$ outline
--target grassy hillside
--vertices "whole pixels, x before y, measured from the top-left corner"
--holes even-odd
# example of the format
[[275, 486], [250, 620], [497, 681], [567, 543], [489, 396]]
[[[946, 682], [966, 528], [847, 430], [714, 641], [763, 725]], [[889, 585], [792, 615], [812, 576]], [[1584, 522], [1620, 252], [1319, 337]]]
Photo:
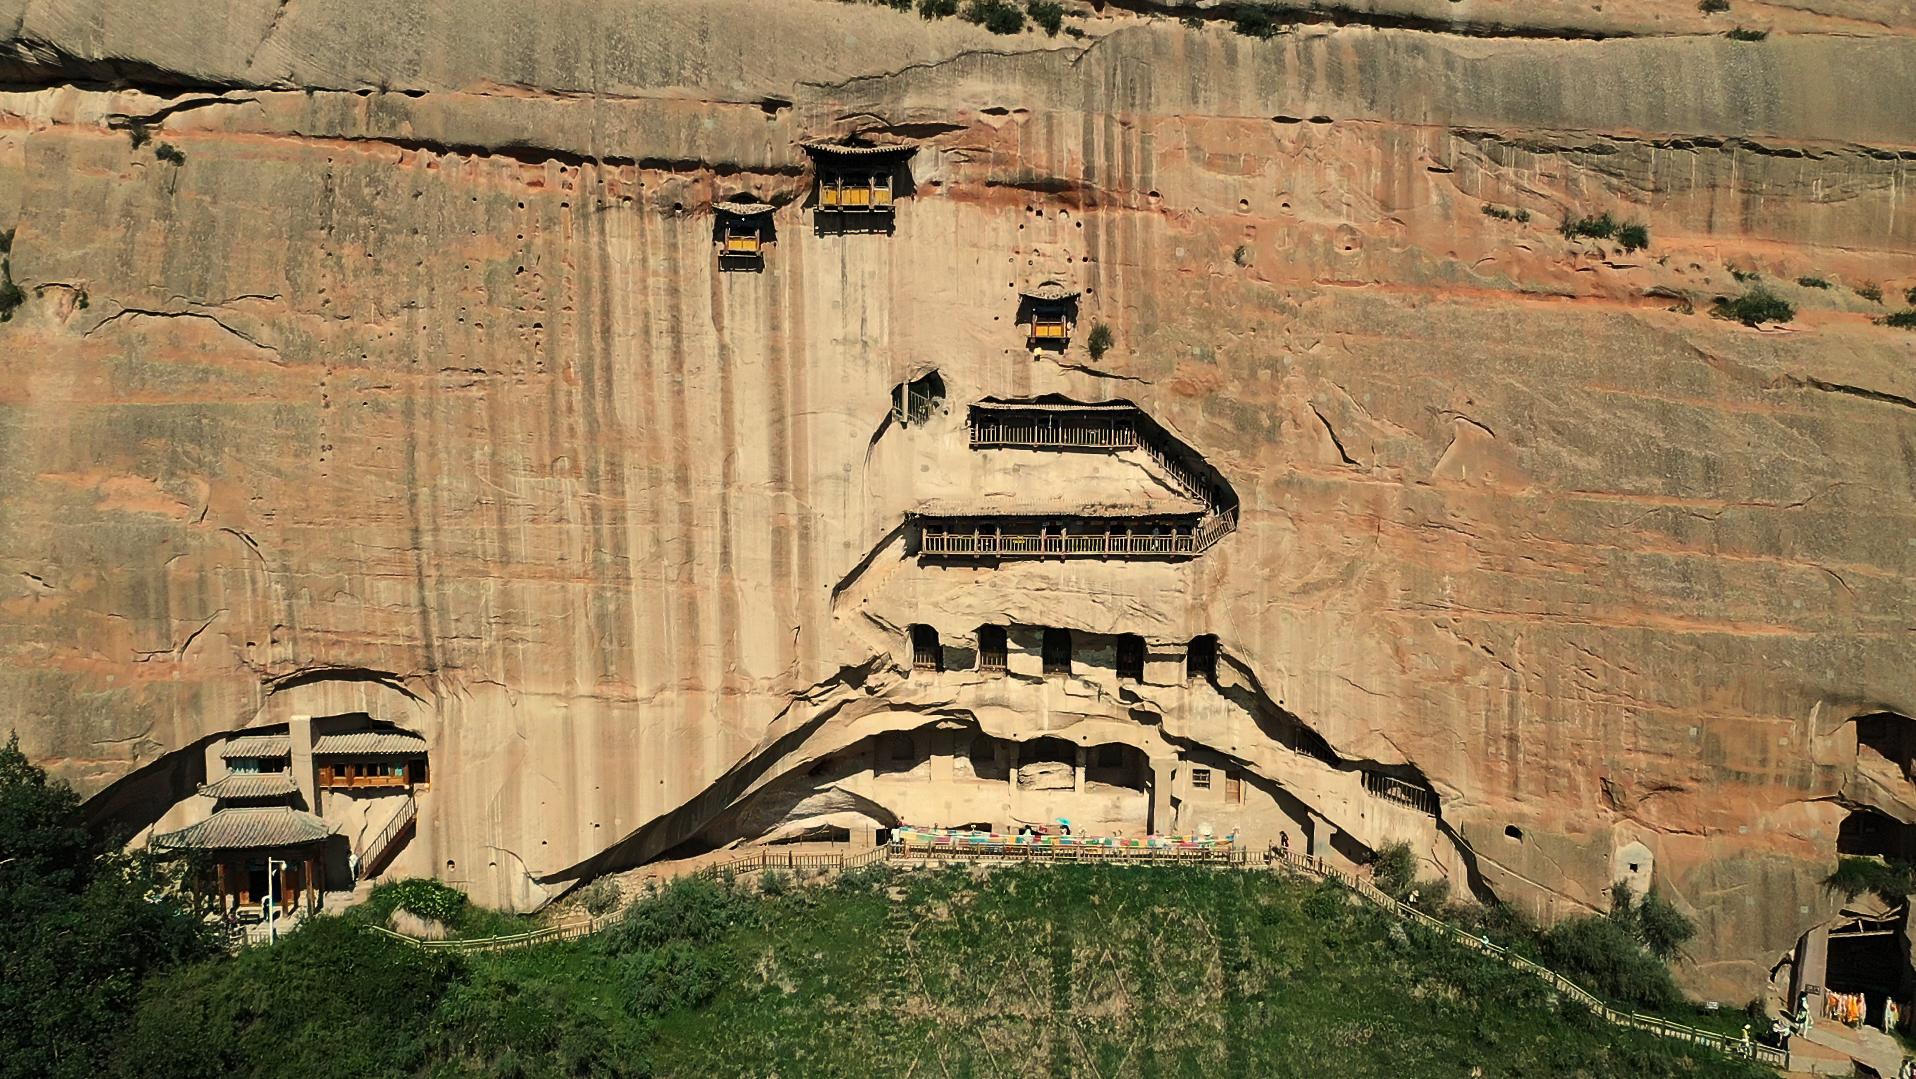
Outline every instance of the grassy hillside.
[[323, 918], [277, 947], [192, 966], [150, 984], [115, 1069], [147, 1076], [620, 1076], [953, 1079], [980, 1077], [1198, 1077], [1752, 1076], [1762, 1069], [1605, 1026], [1509, 969], [1348, 902], [1341, 890], [1264, 874], [1208, 870], [1075, 866], [903, 872], [864, 870], [829, 884], [687, 880], [639, 902], [621, 925], [592, 939], [487, 957], [430, 955], [359, 930], [354, 918]]

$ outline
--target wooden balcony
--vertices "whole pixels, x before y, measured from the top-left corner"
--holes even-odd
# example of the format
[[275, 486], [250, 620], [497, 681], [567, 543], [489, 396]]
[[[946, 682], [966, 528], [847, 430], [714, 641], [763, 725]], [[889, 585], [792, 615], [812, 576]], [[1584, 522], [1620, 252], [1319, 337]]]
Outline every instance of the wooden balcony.
[[1150, 531], [1148, 526], [1127, 528], [1125, 522], [1112, 522], [1104, 531], [1074, 531], [1069, 527], [1056, 531], [1023, 532], [981, 527], [962, 532], [950, 526], [955, 522], [927, 523], [921, 536], [920, 555], [993, 558], [1085, 557], [1089, 558], [1136, 557], [1189, 557], [1200, 554], [1235, 528], [1235, 521], [1217, 516], [1186, 527]]
[[893, 195], [890, 175], [876, 175], [867, 177], [845, 176], [828, 176], [820, 179], [817, 191], [819, 209], [836, 212], [889, 212], [893, 210]]

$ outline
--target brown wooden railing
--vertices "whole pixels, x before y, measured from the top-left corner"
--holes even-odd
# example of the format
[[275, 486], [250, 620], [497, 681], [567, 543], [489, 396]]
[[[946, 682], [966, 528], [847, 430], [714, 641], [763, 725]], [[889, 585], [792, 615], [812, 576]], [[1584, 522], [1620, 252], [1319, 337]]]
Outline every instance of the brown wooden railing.
[[975, 448], [1007, 447], [1124, 449], [1137, 447], [1140, 443], [1135, 426], [1127, 419], [1087, 423], [1069, 423], [1062, 425], [1046, 423], [987, 420], [974, 422], [970, 428], [970, 443]]
[[1399, 805], [1434, 817], [1439, 815], [1438, 801], [1434, 793], [1398, 779], [1365, 770], [1362, 774], [1364, 788], [1368, 793]]
[[1067, 531], [1032, 533], [985, 532], [980, 528], [968, 533], [928, 526], [922, 534], [921, 553], [935, 555], [1011, 556], [1059, 556], [1102, 557], [1117, 555], [1193, 555], [1202, 553], [1235, 529], [1235, 511], [1204, 518], [1193, 530], [1151, 533], [1109, 531], [1094, 533], [1074, 533]]
[[1753, 1059], [1780, 1068], [1787, 1064], [1786, 1050], [1673, 1022], [1654, 1016], [1614, 1008], [1567, 978], [1492, 942], [1486, 937], [1471, 934], [1390, 897], [1368, 881], [1333, 866], [1323, 860], [1282, 848], [1271, 852], [1278, 861], [1292, 869], [1316, 878], [1335, 880], [1388, 913], [1416, 923], [1545, 981], [1561, 994], [1579, 1002], [1608, 1023], [1715, 1049], [1731, 1056]]
[[[874, 847], [857, 854], [763, 851], [704, 866], [694, 873], [708, 878], [749, 869], [787, 868], [843, 871], [892, 859], [960, 859], [1035, 861], [1058, 863], [1115, 861], [1148, 865], [1213, 865], [1238, 868], [1258, 867], [1247, 851], [1232, 843], [1206, 847], [1140, 847], [899, 844]], [[1613, 1007], [1569, 979], [1515, 953], [1396, 900], [1365, 880], [1319, 859], [1284, 847], [1270, 851], [1272, 861], [1316, 879], [1333, 879], [1389, 914], [1415, 923], [1534, 976], [1612, 1025], [1643, 1031], [1780, 1068], [1787, 1066], [1786, 1050]], [[488, 952], [580, 938], [619, 924], [629, 906], [602, 916], [588, 917], [521, 934], [472, 940], [429, 941], [370, 925], [369, 930], [429, 951]]]
[[1133, 546], [1131, 541], [1161, 537], [1117, 536], [1100, 544], [1062, 542], [1054, 547], [1043, 546], [1043, 538], [1026, 535], [989, 537], [1010, 544], [996, 547], [962, 546], [962, 533], [943, 533], [953, 539], [939, 541], [960, 546], [925, 546], [926, 554], [1198, 554], [1237, 528], [1237, 511], [1205, 475], [1162, 437], [1145, 432], [1133, 417], [1086, 409], [1047, 413], [1042, 421], [1024, 414], [1013, 419], [981, 418], [975, 410], [969, 431], [972, 448], [1015, 447], [1113, 449], [1142, 448], [1175, 485], [1208, 508], [1193, 541], [1174, 536], [1165, 547]]
[[376, 839], [361, 852], [360, 879], [372, 879], [390, 860], [407, 830], [415, 826], [418, 810], [416, 798], [409, 793], [403, 804], [398, 808], [389, 822]]

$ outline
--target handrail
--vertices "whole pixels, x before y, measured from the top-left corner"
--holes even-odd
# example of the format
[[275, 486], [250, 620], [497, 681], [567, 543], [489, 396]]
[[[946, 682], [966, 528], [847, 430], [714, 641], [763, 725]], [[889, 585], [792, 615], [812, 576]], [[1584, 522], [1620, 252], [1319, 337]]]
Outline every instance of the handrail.
[[[1393, 898], [1368, 881], [1337, 868], [1322, 859], [1281, 848], [1272, 852], [1275, 859], [1309, 876], [1336, 881], [1395, 917], [1412, 921], [1539, 978], [1611, 1024], [1689, 1042], [1781, 1068], [1787, 1065], [1788, 1051], [1615, 1007], [1558, 973]], [[843, 871], [902, 856], [944, 859], [991, 857], [1074, 862], [1112, 860], [1177, 865], [1206, 864], [1251, 868], [1249, 852], [1233, 844], [1204, 848], [1075, 846], [1071, 847], [936, 845], [899, 844], [880, 845], [856, 854], [763, 851], [700, 867], [691, 874], [708, 878], [744, 868], [822, 868]], [[520, 934], [472, 940], [426, 940], [374, 925], [364, 927], [381, 935], [431, 951], [492, 952], [546, 942], [578, 939], [620, 923], [629, 907]]]
[[362, 850], [360, 866], [360, 879], [370, 879], [376, 871], [376, 862], [407, 825], [411, 824], [417, 817], [417, 804], [415, 796], [409, 792], [403, 804], [398, 807], [393, 816], [377, 840]]
[[1391, 897], [1370, 883], [1329, 865], [1324, 860], [1283, 848], [1273, 852], [1280, 861], [1310, 876], [1334, 880], [1397, 917], [1406, 918], [1510, 965], [1539, 977], [1560, 992], [1578, 1001], [1609, 1023], [1715, 1048], [1730, 1056], [1750, 1058], [1781, 1068], [1787, 1064], [1788, 1055], [1785, 1050], [1631, 1011], [1618, 1010], [1564, 976], [1490, 942], [1487, 937], [1473, 935]]
[[[1204, 476], [1171, 446], [1166, 444], [1152, 425], [1141, 425], [1131, 416], [1111, 416], [1089, 412], [1074, 418], [1071, 413], [1049, 413], [1044, 423], [973, 419], [969, 424], [969, 441], [973, 448], [1003, 447], [1128, 449], [1141, 448], [1190, 497], [1207, 506], [1206, 516], [1190, 545], [1171, 552], [1110, 548], [1099, 550], [1086, 549], [1050, 553], [1117, 554], [1130, 553], [1201, 553], [1238, 527], [1237, 513]], [[1042, 553], [1020, 547], [1003, 549], [995, 553]], [[994, 553], [985, 551], [940, 551], [926, 546], [926, 553]], [[1003, 537], [1022, 541], [1028, 537]]]

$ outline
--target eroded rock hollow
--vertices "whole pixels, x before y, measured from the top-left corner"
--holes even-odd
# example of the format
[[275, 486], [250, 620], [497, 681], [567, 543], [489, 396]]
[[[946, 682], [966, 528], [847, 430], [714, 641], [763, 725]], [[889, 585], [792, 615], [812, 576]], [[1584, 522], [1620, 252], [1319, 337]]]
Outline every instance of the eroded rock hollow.
[[[0, 329], [0, 717], [31, 755], [91, 794], [93, 815], [151, 837], [201, 826], [221, 802], [301, 836], [255, 803], [290, 795], [341, 837], [326, 856], [457, 881], [482, 902], [531, 908], [590, 876], [681, 850], [914, 825], [1071, 821], [1096, 832], [1233, 832], [1253, 847], [1285, 840], [1346, 860], [1408, 838], [1436, 874], [1549, 919], [1603, 907], [1613, 880], [1656, 886], [1702, 927], [1682, 976], [1700, 991], [1743, 1001], [1839, 901], [1819, 886], [1842, 847], [1895, 849], [1916, 819], [1909, 747], [1916, 502], [1916, 333], [1877, 324], [1916, 282], [1910, 187], [1916, 150], [1916, 20], [1878, 4], [1752, 5], [1769, 38], [1742, 42], [1692, 5], [1385, 1], [1286, 18], [1269, 40], [1235, 33], [1226, 10], [1073, 7], [1057, 37], [823, 0], [373, 4], [239, 0], [213, 20], [192, 4], [17, 0], [0, 13], [0, 222], [17, 297]], [[1794, 319], [1755, 327], [1708, 316], [1712, 301], [1762, 288], [1794, 304]], [[1559, 231], [1599, 214], [1646, 227], [1648, 247]]]

